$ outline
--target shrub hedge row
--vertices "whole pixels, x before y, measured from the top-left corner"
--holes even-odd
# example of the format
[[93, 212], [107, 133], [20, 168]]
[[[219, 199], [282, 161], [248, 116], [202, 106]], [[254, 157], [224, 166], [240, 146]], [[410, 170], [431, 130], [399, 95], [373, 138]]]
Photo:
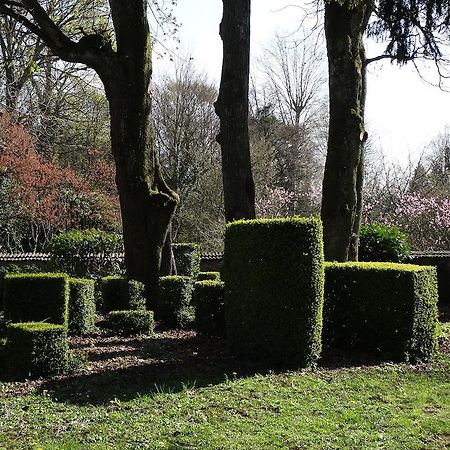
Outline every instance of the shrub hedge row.
[[82, 335], [87, 334], [93, 331], [95, 326], [95, 315], [96, 311], [94, 295], [94, 280], [84, 279], [77, 279], [71, 278], [69, 281], [70, 294], [69, 299], [69, 333], [77, 335]]
[[206, 280], [195, 283], [193, 302], [195, 306], [195, 329], [199, 335], [210, 336], [226, 336], [225, 322], [224, 301], [224, 283], [219, 281]]
[[269, 364], [296, 367], [311, 366], [319, 357], [321, 350], [323, 291], [324, 286], [322, 228], [320, 219], [292, 217], [287, 219], [268, 219], [248, 221], [238, 221], [228, 224], [226, 228], [223, 270], [225, 286], [225, 309], [228, 340], [235, 351], [245, 353]]
[[18, 323], [9, 325], [7, 329], [6, 354], [6, 362], [8, 370], [17, 377], [33, 377], [44, 376], [62, 373], [66, 370], [68, 361], [67, 329], [63, 326], [39, 322], [30, 322], [26, 323]]
[[146, 310], [145, 288], [143, 284], [135, 280], [127, 280], [126, 278], [118, 276], [109, 276], [101, 279], [101, 290], [103, 302], [103, 307], [106, 312], [121, 310]]
[[167, 276], [159, 278], [159, 300], [155, 307], [155, 314], [157, 319], [162, 321], [169, 327], [185, 328], [194, 322], [195, 312], [192, 302], [193, 289], [194, 285], [191, 277], [183, 276]]
[[123, 335], [131, 335], [138, 334], [149, 335], [153, 334], [154, 322], [153, 312], [150, 311], [123, 310], [125, 311], [113, 311], [108, 314], [106, 320], [106, 326], [111, 329]]
[[396, 359], [411, 361], [429, 359], [436, 348], [437, 306], [437, 285], [435, 268], [431, 267], [390, 263], [362, 263], [327, 263], [325, 271], [324, 342], [326, 346], [332, 347], [389, 353]]
[[199, 272], [198, 276], [197, 277], [197, 281], [204, 281], [208, 280], [215, 281], [220, 281], [220, 272], [217, 272], [213, 271], [211, 272]]

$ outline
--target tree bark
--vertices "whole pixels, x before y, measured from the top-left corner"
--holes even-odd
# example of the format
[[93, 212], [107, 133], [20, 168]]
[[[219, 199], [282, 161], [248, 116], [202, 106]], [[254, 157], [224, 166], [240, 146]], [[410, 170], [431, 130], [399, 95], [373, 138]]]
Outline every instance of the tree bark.
[[255, 190], [251, 166], [249, 143], [248, 118], [248, 109], [250, 45], [250, 0], [223, 0], [223, 16], [219, 32], [223, 42], [223, 62], [220, 87], [218, 99], [215, 105], [217, 114], [220, 119], [220, 131], [216, 141], [221, 145], [225, 216], [227, 222], [244, 218], [250, 219], [255, 217]]
[[363, 36], [371, 11], [369, 3], [361, 0], [357, 2], [347, 0], [343, 2], [333, 1], [325, 3], [325, 29], [329, 69], [329, 96], [330, 112], [328, 146], [323, 185], [322, 209], [321, 213], [324, 229], [324, 245], [326, 260], [344, 261], [357, 258], [358, 237], [362, 208], [363, 166], [362, 152], [365, 133], [364, 123], [365, 83], [365, 58]]

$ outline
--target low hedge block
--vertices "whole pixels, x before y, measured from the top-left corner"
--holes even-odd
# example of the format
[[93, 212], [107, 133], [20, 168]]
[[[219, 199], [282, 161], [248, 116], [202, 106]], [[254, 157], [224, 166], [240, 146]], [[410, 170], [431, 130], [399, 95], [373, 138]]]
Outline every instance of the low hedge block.
[[7, 329], [6, 354], [6, 362], [9, 372], [13, 375], [20, 378], [25, 377], [35, 377], [59, 374], [63, 373], [67, 370], [68, 358], [67, 330], [64, 326], [39, 322], [30, 322], [26, 323], [20, 323], [10, 324]]
[[224, 282], [207, 280], [201, 281], [195, 283], [194, 294], [195, 316], [195, 329], [199, 335], [210, 336], [225, 336], [226, 332], [225, 327], [224, 296]]
[[172, 244], [172, 248], [175, 260], [177, 272], [178, 276], [187, 276], [196, 279], [200, 271], [200, 262], [201, 260], [200, 245], [195, 243], [176, 243]]
[[220, 281], [220, 272], [199, 272], [197, 279], [198, 282], [203, 281], [209, 280], [214, 281]]
[[168, 327], [185, 328], [194, 322], [195, 312], [192, 302], [193, 290], [194, 286], [191, 278], [186, 276], [168, 276], [159, 278], [159, 297], [157, 305], [155, 305], [155, 314], [157, 319], [163, 321]]
[[126, 278], [118, 276], [110, 276], [101, 279], [101, 290], [103, 302], [103, 309], [107, 312], [118, 310], [145, 310], [146, 308], [145, 289], [144, 284], [134, 280], [127, 280]]
[[4, 281], [4, 302], [6, 319], [16, 322], [32, 322], [43, 321], [68, 327], [68, 309], [69, 289], [68, 276], [65, 274], [49, 273], [31, 274], [20, 273], [6, 275]]
[[125, 311], [113, 311], [108, 314], [106, 320], [107, 327], [121, 334], [128, 335], [140, 334], [147, 335], [153, 334], [154, 324], [154, 317], [152, 311], [123, 310]]
[[390, 263], [327, 263], [325, 270], [324, 342], [327, 347], [353, 349], [390, 354], [393, 358], [408, 361], [429, 360], [437, 346], [437, 281], [435, 267]]
[[313, 365], [321, 353], [322, 308], [323, 304], [323, 252], [322, 227], [320, 219], [293, 217], [285, 219], [244, 220], [231, 223], [226, 226], [223, 277], [225, 284], [225, 309], [227, 337], [232, 349], [269, 365], [289, 367], [304, 367]]
[[94, 280], [70, 278], [69, 281], [70, 296], [69, 294], [69, 334], [82, 335], [87, 334], [93, 331], [95, 326], [95, 316], [96, 312], [95, 301]]

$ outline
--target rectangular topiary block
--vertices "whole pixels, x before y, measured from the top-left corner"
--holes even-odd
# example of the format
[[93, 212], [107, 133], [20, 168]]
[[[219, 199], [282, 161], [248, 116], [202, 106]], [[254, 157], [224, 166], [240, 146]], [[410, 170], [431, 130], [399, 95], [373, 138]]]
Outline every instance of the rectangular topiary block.
[[201, 253], [200, 252], [200, 245], [195, 243], [176, 243], [172, 244], [172, 248], [176, 264], [177, 274], [181, 276], [187, 276], [196, 279], [200, 270]]
[[67, 328], [63, 326], [39, 322], [22, 323], [10, 324], [7, 329], [6, 356], [7, 368], [13, 376], [20, 378], [29, 376], [34, 377], [51, 375], [63, 373], [67, 369], [68, 357]]
[[87, 334], [93, 331], [95, 326], [95, 317], [96, 311], [94, 293], [94, 280], [69, 278], [69, 285], [70, 290], [69, 301], [69, 333], [77, 335], [82, 335]]
[[437, 341], [436, 333], [437, 323], [437, 302], [438, 298], [436, 272], [434, 267], [391, 263], [327, 263], [325, 269], [324, 344], [329, 347], [388, 353], [394, 358], [408, 361], [421, 360], [428, 360], [436, 349]]
[[272, 365], [295, 367], [311, 366], [321, 354], [322, 311], [323, 301], [323, 256], [322, 227], [320, 219], [293, 217], [286, 219], [269, 219], [232, 222], [226, 228], [223, 277], [225, 284], [225, 305], [227, 336], [231, 346], [236, 351], [248, 355]]
[[225, 327], [224, 296], [224, 283], [219, 281], [204, 280], [195, 283], [193, 302], [195, 306], [195, 329], [199, 335], [210, 336], [225, 336], [226, 332]]
[[155, 306], [155, 314], [157, 319], [162, 321], [169, 327], [184, 328], [193, 323], [195, 314], [194, 308], [192, 305], [193, 285], [192, 278], [185, 276], [167, 276], [159, 278], [159, 286], [160, 290], [158, 302]]
[[208, 280], [215, 281], [220, 281], [220, 272], [216, 272], [212, 271], [214, 272], [199, 272], [198, 276], [197, 277], [197, 281], [204, 281]]
[[68, 323], [68, 303], [69, 293], [68, 276], [64, 274], [51, 273], [29, 274], [20, 273], [18, 274], [9, 274], [5, 276], [4, 285], [4, 301], [6, 318], [14, 322], [30, 322], [43, 321], [55, 324], [63, 325], [67, 327]]
[[128, 335], [140, 334], [147, 335], [152, 335], [154, 327], [154, 317], [152, 311], [140, 311], [127, 310], [123, 311], [113, 311], [108, 314], [106, 320], [107, 327], [121, 334]]
[[118, 276], [109, 276], [101, 279], [101, 289], [104, 311], [109, 312], [115, 310], [145, 310], [146, 308], [145, 289], [144, 284], [134, 280], [127, 280], [126, 278]]

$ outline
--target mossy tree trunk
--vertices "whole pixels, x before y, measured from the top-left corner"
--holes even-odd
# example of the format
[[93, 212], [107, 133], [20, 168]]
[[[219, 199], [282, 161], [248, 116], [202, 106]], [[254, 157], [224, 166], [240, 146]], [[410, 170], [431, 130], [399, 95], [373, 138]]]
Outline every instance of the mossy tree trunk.
[[327, 260], [344, 261], [357, 258], [358, 236], [362, 210], [363, 166], [363, 147], [366, 135], [364, 124], [365, 89], [365, 54], [363, 37], [371, 12], [370, 2], [361, 1], [346, 0], [325, 2], [325, 29], [329, 69], [329, 96], [330, 112], [328, 146], [323, 185], [322, 209], [321, 213], [324, 229], [325, 256]]
[[151, 56], [151, 42], [147, 16], [148, 0], [125, 1], [121, 0], [109, 0], [116, 40], [116, 50], [104, 35], [97, 34], [87, 35], [76, 42], [69, 38], [51, 19], [37, 0], [22, 0], [10, 6], [0, 3], [0, 13], [20, 22], [39, 37], [51, 50], [53, 54], [66, 61], [85, 64], [97, 72], [104, 85], [110, 108], [112, 149], [116, 165], [116, 181], [119, 193], [123, 225], [126, 273], [128, 277], [146, 283], [148, 299], [156, 299], [158, 292], [158, 282], [161, 254], [167, 231], [178, 202], [178, 196], [168, 187], [163, 178], [154, 144], [154, 134], [150, 119], [151, 96], [149, 87], [152, 73]]
[[223, 62], [219, 95], [216, 105], [216, 111], [220, 119], [220, 132], [216, 139], [221, 146], [225, 215], [226, 222], [244, 218], [250, 219], [255, 217], [255, 190], [251, 166], [249, 143], [248, 118], [249, 103], [248, 99], [249, 87], [250, 35], [250, 0], [223, 0], [223, 16], [219, 31], [223, 42]]

